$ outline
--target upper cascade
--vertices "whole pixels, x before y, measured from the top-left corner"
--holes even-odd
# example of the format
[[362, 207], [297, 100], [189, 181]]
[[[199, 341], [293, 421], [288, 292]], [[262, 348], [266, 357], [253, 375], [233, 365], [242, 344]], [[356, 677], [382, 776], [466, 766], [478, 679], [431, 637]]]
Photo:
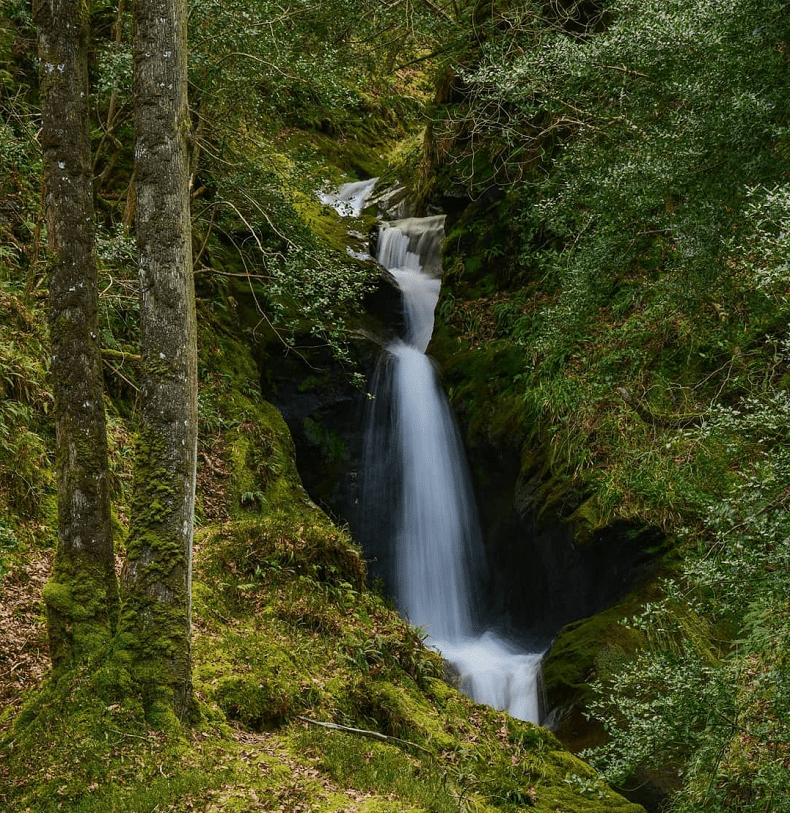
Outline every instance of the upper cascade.
[[378, 260], [386, 268], [391, 269], [413, 270], [434, 278], [440, 278], [442, 274], [441, 253], [444, 236], [445, 214], [421, 218], [411, 218], [380, 223], [378, 250]]
[[343, 217], [359, 217], [365, 207], [366, 201], [373, 189], [378, 179], [373, 178], [362, 181], [343, 184], [336, 192], [319, 192], [318, 196], [322, 203], [332, 206]]
[[425, 353], [432, 335], [434, 324], [434, 313], [440, 292], [441, 280], [441, 252], [444, 236], [444, 215], [424, 218], [412, 218], [380, 224], [377, 252], [377, 261], [392, 273], [403, 293], [406, 325], [406, 343]]

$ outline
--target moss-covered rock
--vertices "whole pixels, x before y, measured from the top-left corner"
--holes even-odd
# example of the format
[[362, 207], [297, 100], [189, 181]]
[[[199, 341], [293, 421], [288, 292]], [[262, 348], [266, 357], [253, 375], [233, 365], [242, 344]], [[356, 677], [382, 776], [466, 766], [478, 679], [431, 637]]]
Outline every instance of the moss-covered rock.
[[606, 739], [602, 728], [584, 716], [586, 705], [591, 698], [591, 683], [595, 680], [606, 680], [626, 664], [629, 658], [645, 643], [644, 636], [621, 623], [634, 613], [644, 599], [642, 595], [634, 596], [589, 618], [577, 621], [565, 626], [554, 641], [544, 661], [542, 677], [550, 713], [549, 723], [562, 740], [575, 753], [583, 748], [601, 744]]

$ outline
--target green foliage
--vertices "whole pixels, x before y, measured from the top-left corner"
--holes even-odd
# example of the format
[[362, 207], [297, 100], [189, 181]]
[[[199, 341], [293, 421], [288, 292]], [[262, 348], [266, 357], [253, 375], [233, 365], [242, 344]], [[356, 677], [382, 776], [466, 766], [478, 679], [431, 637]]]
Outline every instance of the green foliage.
[[[719, 405], [786, 385], [787, 241], [785, 126], [787, 63], [783, 55], [787, 18], [781, 3], [730, 2], [709, 4], [687, 0], [673, 4], [609, 3], [605, 16], [570, 19], [528, 4], [506, 4], [493, 13], [493, 24], [461, 67], [455, 95], [438, 110], [430, 148], [445, 188], [463, 181], [479, 200], [460, 218], [448, 240], [452, 263], [439, 315], [480, 354], [499, 341], [519, 350], [519, 370], [503, 372], [503, 401], [520, 398], [527, 435], [543, 444], [552, 470], [563, 469], [597, 492], [602, 518], [637, 515], [668, 528], [702, 507], [706, 493], [726, 491], [730, 456], [714, 441], [694, 445], [682, 432], [683, 421], [694, 424]], [[476, 386], [485, 387], [490, 376], [471, 362], [465, 384], [452, 390], [459, 403]], [[623, 409], [620, 388], [643, 406], [635, 413]], [[454, 348], [438, 343], [442, 355], [462, 357]], [[486, 415], [480, 423], [493, 427], [496, 419]]]
[[300, 665], [288, 659], [286, 653], [280, 653], [279, 659], [274, 658], [270, 649], [263, 660], [259, 652], [257, 659], [248, 654], [245, 660], [252, 673], [248, 675], [235, 675], [219, 679], [214, 694], [217, 704], [230, 719], [238, 721], [247, 727], [255, 729], [270, 728], [281, 724], [309, 701], [309, 697], [302, 697], [300, 683], [295, 678]]
[[52, 483], [49, 414], [52, 408], [52, 397], [47, 388], [46, 371], [42, 360], [44, 356], [42, 326], [36, 317], [42, 316], [27, 308], [11, 286], [0, 281], [0, 299], [4, 312], [0, 322], [0, 466], [6, 473], [0, 482], [0, 510], [18, 515], [28, 520], [37, 519], [45, 509], [46, 498], [51, 492]]
[[272, 578], [299, 575], [326, 586], [344, 585], [359, 589], [364, 579], [364, 569], [360, 555], [349, 536], [336, 528], [314, 507], [305, 509], [302, 513], [286, 509], [270, 510], [259, 520], [240, 523], [234, 528], [223, 530], [224, 548], [216, 553], [227, 563], [235, 562], [233, 569], [239, 573], [255, 579], [260, 589]]
[[307, 437], [310, 442], [320, 446], [326, 458], [331, 462], [348, 462], [348, 454], [345, 442], [342, 437], [332, 430], [324, 427], [316, 420], [307, 417], [304, 421], [304, 430]]
[[[787, 509], [787, 485], [790, 468], [786, 434], [790, 412], [787, 392], [778, 392], [772, 397], [721, 410], [698, 434], [702, 437], [716, 436], [756, 462], [743, 468], [724, 499], [709, 502], [701, 528], [689, 529], [682, 577], [667, 584], [668, 599], [647, 609], [633, 622], [647, 634], [652, 645], [607, 686], [599, 685], [600, 698], [592, 710], [604, 719], [611, 736], [610, 744], [595, 757], [610, 778], [622, 779], [637, 767], [675, 764], [680, 768], [684, 787], [673, 800], [673, 811], [755, 811], [765, 809], [766, 799], [784, 799], [790, 780], [786, 766], [790, 701], [786, 676], [786, 661], [790, 635], [790, 569], [790, 514]], [[695, 596], [694, 617], [735, 630], [736, 644], [717, 654], [714, 631], [699, 624], [683, 624], [678, 602], [688, 605], [688, 594]]]
[[247, 283], [234, 286], [233, 297], [240, 303], [254, 333], [302, 353], [326, 344], [352, 375], [353, 371], [347, 344], [349, 332], [360, 317], [359, 302], [375, 276], [376, 270], [347, 256], [345, 230], [334, 213], [322, 211], [315, 191], [340, 182], [341, 172], [364, 177], [378, 174], [394, 141], [414, 127], [428, 85], [419, 69], [392, 75], [392, 61], [420, 54], [430, 43], [431, 21], [447, 19], [438, 6], [411, 4], [404, 8], [334, 0], [319, 5], [261, 0], [253, 4], [202, 0], [192, 5], [190, 16], [192, 105], [195, 115], [195, 200], [192, 213], [199, 244], [195, 265], [209, 296], [229, 287], [219, 274]]
[[[341, 176], [378, 173], [394, 138], [410, 136], [398, 166], [417, 172], [420, 193], [469, 190], [479, 203], [456, 223], [448, 244], [455, 253], [439, 316], [461, 336], [438, 335], [453, 397], [474, 437], [525, 442], [524, 467], [547, 472], [539, 507], [558, 506], [570, 488], [594, 495], [576, 515], [592, 527], [619, 515], [686, 530], [687, 563], [675, 587], [593, 655], [602, 619], [568, 631], [569, 653], [553, 678], [577, 689], [586, 676], [573, 668], [592, 659], [607, 682], [595, 711], [607, 721], [612, 741], [598, 757], [613, 778], [644, 764], [672, 765], [685, 775], [676, 810], [757, 810], [787, 797], [788, 615], [787, 521], [788, 253], [787, 13], [780, 0], [636, 2], [550, 4], [502, 2], [195, 2], [191, 12], [195, 254], [202, 317], [201, 452], [221, 462], [215, 471], [234, 520], [206, 534], [196, 576], [196, 684], [208, 716], [275, 733], [334, 780], [396, 794], [431, 811], [451, 806], [450, 788], [470, 808], [606, 811], [630, 808], [545, 733], [475, 707], [435, 680], [439, 661], [363, 587], [364, 566], [350, 539], [315, 511], [298, 483], [288, 434], [257, 393], [258, 372], [247, 353], [207, 321], [300, 351], [303, 343], [328, 343], [346, 364], [344, 343], [372, 273], [346, 256], [343, 227], [315, 201], [315, 189]], [[17, 727], [14, 798], [45, 811], [67, 803], [73, 810], [187, 808], [201, 795], [217, 810], [287, 807], [282, 762], [269, 778], [225, 741], [200, 768], [164, 753], [126, 690], [124, 705], [113, 702], [129, 677], [117, 663], [44, 692]], [[4, 168], [0, 239], [3, 317], [0, 367], [1, 567], [22, 548], [16, 516], [40, 520], [50, 493], [46, 387], [40, 313], [16, 297], [37, 292], [40, 229], [32, 35], [26, 4], [5, 3], [0, 28], [0, 155]], [[113, 487], [125, 511], [135, 391], [136, 284], [130, 228], [131, 132], [128, 12], [94, 6], [93, 108], [102, 330], [112, 399]], [[412, 737], [435, 752], [429, 765], [383, 745], [284, 728], [299, 712]], [[413, 148], [431, 49], [451, 63], [427, 143], [437, 184]], [[321, 426], [305, 430], [337, 460], [345, 451]], [[225, 760], [251, 790], [243, 800], [226, 789]], [[651, 643], [635, 664], [621, 668], [639, 641]], [[291, 779], [302, 800], [314, 798], [316, 787]], [[64, 705], [80, 711], [61, 720]]]
[[[556, 492], [592, 494], [586, 525], [628, 516], [681, 536], [682, 574], [666, 584], [666, 598], [649, 606], [602, 651], [594, 639], [605, 616], [570, 630], [549, 676], [558, 685], [582, 689], [587, 675], [573, 668], [619, 649], [601, 668], [594, 713], [605, 722], [611, 739], [596, 759], [617, 782], [643, 767], [680, 773], [683, 782], [671, 808], [681, 812], [779, 809], [787, 797], [786, 694], [787, 525], [788, 251], [787, 48], [790, 21], [785, 3], [750, 0], [651, 2], [619, 0], [605, 4], [494, 4], [490, 23], [460, 57], [455, 76], [441, 95], [427, 148], [441, 191], [455, 195], [463, 188], [475, 201], [454, 225], [447, 245], [450, 269], [438, 316], [463, 341], [452, 344], [441, 328], [436, 348], [448, 367], [453, 398], [475, 441], [510, 437], [499, 425], [519, 398], [525, 469], [542, 471], [545, 487], [537, 493], [538, 508], [560, 505]], [[502, 344], [519, 358], [495, 356]]]
[[545, 664], [542, 675], [544, 687], [547, 693], [558, 706], [577, 700], [579, 691], [589, 699], [592, 691], [588, 685], [591, 673], [604, 682], [613, 675], [618, 673], [634, 654], [644, 646], [644, 636], [641, 631], [626, 628], [617, 622], [622, 618], [629, 615], [637, 604], [637, 597], [630, 597], [627, 601], [590, 618], [571, 623], [563, 628], [553, 643]]

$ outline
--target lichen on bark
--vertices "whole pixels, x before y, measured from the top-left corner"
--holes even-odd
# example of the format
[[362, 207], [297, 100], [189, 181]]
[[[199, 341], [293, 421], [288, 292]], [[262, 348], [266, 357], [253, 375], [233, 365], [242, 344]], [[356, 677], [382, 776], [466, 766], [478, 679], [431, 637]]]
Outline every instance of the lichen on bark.
[[190, 648], [191, 572], [197, 433], [197, 352], [189, 202], [186, 18], [186, 3], [181, 0], [138, 0], [135, 7], [136, 30], [134, 56], [136, 223], [139, 262], [141, 341], [141, 412], [127, 557], [122, 578], [121, 642], [132, 654], [134, 674], [142, 690], [150, 714], [160, 714], [167, 709], [183, 718], [191, 704]]
[[56, 668], [79, 660], [112, 634], [118, 612], [118, 596], [113, 557], [112, 526], [108, 481], [108, 459], [97, 319], [98, 301], [88, 103], [88, 8], [81, 0], [36, 0], [32, 6], [39, 40], [43, 164], [50, 275], [49, 294], [52, 386], [55, 401], [56, 461], [58, 480], [58, 544], [50, 583], [45, 592], [52, 663]]

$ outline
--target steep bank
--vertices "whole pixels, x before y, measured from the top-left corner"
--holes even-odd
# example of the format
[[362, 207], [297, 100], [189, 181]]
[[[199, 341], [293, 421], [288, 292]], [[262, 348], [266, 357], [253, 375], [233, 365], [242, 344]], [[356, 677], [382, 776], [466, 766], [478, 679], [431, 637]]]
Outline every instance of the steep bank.
[[[201, 389], [203, 402], [194, 596], [194, 684], [200, 707], [200, 722], [185, 731], [158, 730], [147, 724], [122, 662], [109, 650], [82, 667], [23, 695], [3, 692], [8, 704], [2, 719], [2, 804], [9, 809], [92, 811], [187, 810], [218, 811], [283, 810], [457, 810], [460, 797], [484, 810], [513, 810], [524, 805], [549, 813], [559, 806], [589, 813], [639, 811], [599, 782], [590, 768], [569, 755], [549, 733], [472, 703], [438, 679], [442, 664], [384, 601], [365, 587], [365, 569], [358, 547], [307, 498], [295, 470], [293, 442], [278, 412], [257, 391], [258, 370], [242, 333], [231, 330], [224, 306], [201, 302]], [[3, 595], [25, 579], [27, 552], [21, 549], [4, 558]], [[325, 730], [300, 718], [366, 730], [369, 734]], [[31, 635], [42, 622], [32, 618]]]
[[[644, 587], [604, 613], [566, 628], [545, 665], [549, 691], [561, 705], [572, 695], [608, 727], [609, 742], [597, 755], [612, 775], [641, 785], [646, 768], [665, 787], [670, 810], [761, 810], [787, 798], [790, 776], [782, 758], [789, 695], [758, 687], [785, 680], [773, 659], [786, 648], [788, 582], [778, 562], [787, 561], [786, 431], [788, 371], [786, 234], [788, 203], [786, 9], [778, 3], [684, 3], [673, 4], [613, 2], [602, 15], [594, 4], [536, 9], [503, 2], [492, 5], [490, 21], [443, 78], [426, 144], [428, 199], [451, 214], [445, 254], [446, 274], [433, 352], [441, 360], [482, 489], [489, 494], [492, 529], [499, 523], [510, 537], [521, 504], [535, 509], [525, 533], [545, 539], [553, 568], [600, 545], [615, 586], [629, 587], [643, 558], [658, 554], [655, 573], [668, 581]], [[602, 742], [601, 729], [582, 730], [573, 722], [567, 735], [578, 745]], [[716, 721], [757, 719], [765, 711], [765, 725], [730, 728]], [[603, 607], [617, 597], [603, 584]], [[745, 743], [753, 735], [766, 745], [751, 750]], [[490, 549], [511, 556], [504, 539]], [[540, 571], [541, 552], [532, 550], [530, 559]]]

